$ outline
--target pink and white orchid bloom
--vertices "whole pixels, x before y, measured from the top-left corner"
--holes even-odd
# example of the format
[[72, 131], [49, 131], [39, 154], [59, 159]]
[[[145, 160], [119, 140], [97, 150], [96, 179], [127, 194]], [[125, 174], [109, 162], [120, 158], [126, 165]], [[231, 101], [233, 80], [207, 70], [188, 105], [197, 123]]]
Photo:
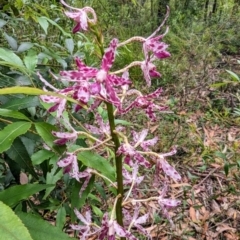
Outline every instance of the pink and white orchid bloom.
[[149, 60], [146, 60], [142, 62], [141, 67], [141, 68], [143, 72], [144, 77], [147, 83], [147, 86], [150, 87], [151, 85], [151, 78], [156, 77], [161, 77], [161, 74], [156, 70], [156, 66]]
[[165, 23], [169, 15], [170, 9], [169, 11], [169, 7], [167, 7], [167, 12], [165, 18], [158, 28], [144, 41], [143, 46], [143, 52], [145, 57], [145, 61], [147, 61], [149, 58], [149, 52], [151, 51], [155, 57], [159, 59], [163, 59], [171, 56], [171, 54], [167, 51], [166, 50], [168, 47], [168, 45], [163, 42], [160, 42], [165, 35], [166, 35], [168, 31], [168, 27], [167, 26], [166, 32], [162, 35], [156, 36]]
[[156, 164], [154, 181], [154, 185], [155, 187], [159, 187], [160, 178], [159, 177], [161, 169], [167, 176], [168, 176], [175, 181], [181, 181], [181, 175], [177, 172], [175, 168], [168, 163], [166, 159], [167, 156], [171, 156], [175, 154], [177, 150], [175, 146], [170, 152], [163, 154], [159, 154], [159, 156], [156, 160]]
[[129, 226], [137, 228], [138, 231], [143, 234], [150, 239], [152, 239], [152, 238], [147, 230], [140, 225], [146, 223], [149, 216], [149, 213], [143, 215], [139, 217], [140, 210], [140, 206], [142, 206], [138, 203], [137, 202], [134, 206], [135, 209], [134, 212], [133, 216], [130, 215], [130, 212], [124, 209], [123, 208], [124, 214], [124, 224], [125, 226]]
[[[78, 70], [65, 71], [61, 71], [60, 74], [63, 78], [63, 79], [68, 81], [72, 81], [81, 85], [82, 80], [88, 81], [88, 84], [86, 84], [85, 92], [87, 92], [91, 95], [98, 96], [106, 101], [111, 103], [120, 109], [121, 107], [121, 102], [114, 88], [120, 86], [131, 83], [128, 79], [117, 76], [109, 73], [109, 71], [115, 59], [116, 52], [118, 40], [114, 38], [110, 43], [109, 47], [106, 50], [103, 57], [100, 69], [95, 68], [86, 66], [80, 59], [76, 59], [77, 67], [78, 65]], [[90, 82], [91, 79], [94, 82]]]
[[77, 156], [75, 154], [71, 153], [66, 153], [66, 157], [58, 161], [57, 164], [60, 167], [64, 168], [64, 173], [69, 173], [70, 176], [78, 180], [79, 182], [79, 169], [78, 165]]
[[77, 131], [73, 131], [72, 133], [66, 132], [60, 132], [52, 131], [53, 136], [57, 137], [58, 139], [54, 141], [55, 144], [62, 145], [66, 144], [68, 142], [75, 142], [77, 140], [78, 136], [78, 135]]
[[[162, 88], [160, 88], [158, 89], [152, 93], [148, 94], [144, 96], [138, 96], [127, 108], [120, 110], [120, 114], [124, 114], [128, 112], [134, 108], [139, 108], [144, 109], [146, 114], [150, 119], [152, 122], [156, 121], [156, 117], [155, 112], [158, 111], [160, 112], [166, 110], [167, 108], [166, 106], [162, 106], [156, 105], [153, 101], [157, 99], [162, 92], [163, 91]], [[131, 94], [130, 89], [129, 94], [129, 95]]]
[[100, 228], [98, 228], [92, 224], [92, 220], [91, 213], [90, 209], [87, 210], [85, 214], [85, 218], [77, 209], [74, 209], [74, 212], [77, 217], [84, 225], [73, 225], [75, 224], [70, 225], [73, 230], [75, 230], [79, 231], [79, 235], [81, 240], [88, 240], [90, 236], [94, 235], [100, 231]]
[[118, 224], [116, 220], [109, 219], [108, 214], [108, 213], [103, 214], [102, 223], [100, 234], [98, 238], [99, 240], [103, 240], [105, 239], [110, 240], [114, 240], [116, 239], [116, 235], [120, 237], [124, 237], [130, 240], [137, 240], [137, 238]]
[[[82, 30], [87, 31], [88, 29], [88, 23], [96, 24], [97, 20], [97, 17], [95, 11], [90, 7], [85, 7], [81, 9], [76, 8], [72, 7], [67, 4], [62, 0], [60, 0], [63, 5], [73, 10], [74, 10], [74, 12], [70, 11], [65, 11], [65, 15], [70, 18], [74, 20], [77, 24], [76, 25], [73, 29], [73, 33], [75, 33]], [[93, 19], [89, 19], [88, 17], [88, 13], [91, 13], [93, 17]]]
[[181, 204], [181, 201], [179, 200], [174, 199], [164, 198], [166, 196], [168, 188], [167, 185], [164, 185], [163, 189], [160, 193], [159, 191], [158, 203], [160, 206], [163, 213], [169, 221], [172, 226], [174, 226], [173, 222], [169, 213], [169, 209], [176, 207]]
[[125, 155], [125, 163], [131, 166], [135, 165], [134, 164], [132, 161], [133, 159], [139, 164], [146, 167], [147, 168], [149, 168], [151, 165], [147, 159], [137, 150], [135, 149], [140, 145], [144, 150], [148, 150], [148, 147], [153, 145], [156, 144], [157, 140], [157, 136], [153, 139], [144, 141], [145, 137], [146, 138], [148, 131], [146, 128], [139, 133], [137, 133], [133, 131], [133, 141], [131, 144], [127, 143], [123, 143], [118, 149], [117, 153], [118, 155], [122, 154]]

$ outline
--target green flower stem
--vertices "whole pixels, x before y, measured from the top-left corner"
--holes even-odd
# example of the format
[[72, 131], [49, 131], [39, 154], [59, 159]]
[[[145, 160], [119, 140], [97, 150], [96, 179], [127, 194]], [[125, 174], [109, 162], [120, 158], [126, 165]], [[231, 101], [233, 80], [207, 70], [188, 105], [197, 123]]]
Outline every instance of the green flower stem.
[[[114, 112], [113, 105], [110, 103], [106, 103], [109, 123], [112, 140], [114, 143], [115, 160], [117, 179], [117, 191], [118, 195], [116, 205], [116, 219], [118, 224], [122, 226], [123, 226], [122, 202], [123, 200], [123, 184], [122, 165], [122, 157], [121, 155], [117, 156], [117, 151], [120, 146], [120, 142], [118, 137], [116, 133], [113, 131], [115, 131]], [[104, 54], [104, 50], [103, 37], [101, 33], [96, 26], [91, 26], [91, 31], [96, 37], [97, 43], [99, 47], [102, 57]], [[127, 239], [124, 236], [119, 239], [123, 240]]]
[[[115, 150], [115, 162], [116, 166], [117, 182], [118, 187], [117, 190], [118, 195], [120, 195], [120, 196], [117, 201], [116, 206], [116, 218], [119, 225], [123, 226], [123, 216], [122, 212], [123, 190], [123, 184], [122, 165], [122, 157], [121, 155], [117, 156], [117, 151], [120, 145], [120, 142], [118, 137], [116, 133], [115, 134], [115, 129], [114, 114], [113, 105], [109, 103], [106, 103], [107, 107], [108, 116], [110, 128], [112, 139], [114, 143], [115, 147], [114, 152]], [[122, 238], [120, 239], [124, 239], [126, 238]]]

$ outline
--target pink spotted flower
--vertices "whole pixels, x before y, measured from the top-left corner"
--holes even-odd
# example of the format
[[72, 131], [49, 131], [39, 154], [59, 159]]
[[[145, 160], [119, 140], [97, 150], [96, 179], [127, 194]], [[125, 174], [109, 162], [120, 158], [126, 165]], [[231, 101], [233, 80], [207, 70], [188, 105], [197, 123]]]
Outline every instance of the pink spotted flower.
[[150, 140], [146, 140], [145, 142], [145, 139], [148, 133], [148, 131], [146, 128], [139, 133], [133, 132], [133, 142], [130, 144], [126, 142], [121, 145], [118, 149], [117, 153], [118, 155], [123, 154], [125, 157], [124, 161], [131, 166], [133, 166], [134, 165], [133, 160], [134, 160], [139, 164], [147, 168], [149, 168], [151, 165], [147, 159], [136, 149], [139, 145], [146, 151], [147, 151], [149, 146], [151, 146], [155, 145], [158, 139], [157, 137], [154, 138]]
[[108, 213], [105, 213], [103, 216], [102, 220], [102, 224], [100, 233], [98, 239], [101, 240], [107, 239], [108, 240], [115, 240], [116, 238], [116, 236], [123, 237], [124, 237], [130, 240], [136, 240], [138, 239], [134, 236], [128, 231], [118, 224], [116, 220], [109, 219]]
[[[160, 88], [158, 89], [152, 93], [148, 94], [144, 96], [141, 95], [136, 98], [129, 106], [124, 109], [123, 108], [120, 112], [120, 114], [124, 114], [128, 112], [134, 108], [137, 108], [144, 109], [146, 114], [150, 119], [152, 122], [156, 121], [156, 112], [160, 112], [165, 110], [168, 108], [165, 106], [160, 106], [154, 103], [154, 100], [156, 100], [162, 92], [163, 91], [162, 88]], [[130, 90], [128, 94], [129, 95], [130, 95], [134, 92]]]
[[[77, 24], [76, 25], [73, 29], [73, 33], [75, 33], [82, 30], [87, 31], [88, 29], [88, 23], [96, 24], [97, 20], [96, 14], [94, 10], [90, 7], [85, 7], [81, 9], [76, 8], [72, 7], [67, 4], [62, 0], [61, 1], [61, 3], [65, 6], [75, 11], [65, 11], [65, 15], [70, 18], [74, 20]], [[88, 13], [92, 14], [93, 18], [94, 19], [89, 19], [88, 17]]]
[[109, 102], [116, 106], [117, 108], [121, 109], [121, 102], [118, 96], [114, 87], [118, 87], [127, 84], [131, 83], [128, 79], [111, 74], [109, 74], [109, 71], [112, 66], [115, 59], [116, 52], [118, 40], [114, 38], [110, 43], [109, 47], [106, 50], [102, 59], [101, 65], [100, 69], [95, 68], [86, 66], [80, 59], [76, 59], [77, 67], [78, 65], [78, 70], [65, 71], [61, 71], [60, 74], [64, 80], [75, 82], [75, 83], [81, 85], [82, 81], [87, 81], [84, 91], [79, 92], [79, 99], [81, 94], [87, 95], [86, 93], [92, 96], [98, 96], [105, 101]]
[[143, 51], [146, 61], [149, 57], [149, 52], [152, 52], [154, 56], [155, 57], [159, 59], [163, 59], [171, 56], [169, 52], [166, 50], [168, 47], [168, 45], [166, 43], [162, 42], [161, 41], [163, 37], [167, 34], [168, 30], [168, 27], [166, 31], [163, 35], [156, 36], [165, 23], [169, 15], [169, 9], [167, 6], [167, 13], [164, 20], [163, 21], [159, 27], [144, 41], [143, 46]]

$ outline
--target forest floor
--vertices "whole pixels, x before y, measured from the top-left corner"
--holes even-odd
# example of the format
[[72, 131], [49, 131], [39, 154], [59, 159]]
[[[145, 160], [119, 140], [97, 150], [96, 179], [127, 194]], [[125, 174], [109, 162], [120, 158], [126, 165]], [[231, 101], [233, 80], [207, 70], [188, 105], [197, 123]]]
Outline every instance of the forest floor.
[[[170, 182], [169, 197], [179, 199], [183, 203], [180, 207], [171, 210], [170, 214], [174, 223], [175, 227], [171, 229], [169, 222], [165, 221], [161, 218], [147, 229], [151, 231], [151, 235], [155, 240], [180, 239], [197, 240], [201, 239], [212, 240], [224, 239], [229, 240], [235, 240], [240, 239], [240, 117], [233, 114], [232, 109], [240, 106], [239, 99], [232, 98], [232, 88], [216, 89], [210, 87], [206, 84], [207, 88], [201, 86], [191, 90], [187, 96], [176, 95], [177, 102], [173, 115], [163, 116], [159, 123], [155, 124], [149, 126], [154, 136], [157, 131], [159, 137], [162, 141], [158, 147], [161, 152], [167, 151], [172, 146], [177, 145], [178, 150], [176, 156], [167, 159], [174, 166], [182, 176], [182, 183]], [[234, 60], [231, 70], [239, 74], [240, 72], [239, 66]], [[214, 74], [219, 75], [222, 69], [214, 69]], [[164, 98], [168, 99], [168, 93], [166, 92]], [[156, 211], [151, 214], [160, 214]], [[236, 56], [236, 59], [240, 59], [240, 56]], [[173, 88], [168, 91], [174, 91]], [[151, 180], [151, 176], [147, 179]]]

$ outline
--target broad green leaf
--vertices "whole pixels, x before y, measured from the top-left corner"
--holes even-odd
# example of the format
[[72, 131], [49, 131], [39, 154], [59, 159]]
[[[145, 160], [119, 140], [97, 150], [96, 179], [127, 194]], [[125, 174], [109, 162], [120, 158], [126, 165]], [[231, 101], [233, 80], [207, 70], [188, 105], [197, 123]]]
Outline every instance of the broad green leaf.
[[3, 105], [2, 104], [2, 108], [5, 108], [15, 110], [26, 109], [26, 108], [39, 106], [40, 102], [39, 101], [39, 97], [33, 96], [26, 96], [22, 98], [17, 97], [9, 100], [8, 102]]
[[47, 32], [49, 25], [48, 21], [43, 17], [37, 17], [37, 20], [40, 25], [44, 31], [47, 36]]
[[33, 167], [31, 159], [25, 146], [21, 140], [20, 138], [16, 138], [13, 142], [9, 149], [6, 152], [7, 155], [13, 160], [17, 163], [18, 163], [20, 167], [24, 169], [32, 175], [37, 179], [38, 179], [38, 176], [35, 171]]
[[69, 39], [65, 39], [65, 46], [71, 55], [73, 53], [74, 47], [74, 42], [72, 38], [67, 38]]
[[62, 207], [58, 209], [56, 217], [56, 227], [60, 228], [58, 229], [63, 229], [64, 226], [66, 221], [66, 210], [64, 206], [62, 206]]
[[11, 51], [6, 49], [0, 48], [0, 59], [2, 59], [7, 62], [11, 65], [16, 65], [22, 67], [24, 67], [22, 60], [14, 53]]
[[52, 185], [42, 184], [26, 184], [24, 185], [20, 185], [14, 186], [0, 192], [0, 201], [1, 201], [11, 207], [14, 207], [19, 201], [27, 199], [34, 194], [35, 194], [41, 191], [50, 187], [52, 187]]
[[12, 210], [10, 207], [1, 202], [0, 203], [0, 214], [1, 218], [0, 225], [0, 230], [1, 236], [0, 238], [3, 240], [33, 240], [30, 235], [30, 234], [27, 229], [19, 218]]
[[28, 56], [25, 56], [23, 60], [25, 65], [30, 72], [31, 70], [31, 72], [35, 70], [38, 60], [38, 59], [37, 55], [35, 51], [32, 51], [30, 50], [27, 55]]
[[17, 41], [12, 37], [8, 35], [8, 34], [4, 32], [4, 34], [3, 34], [9, 45], [14, 51], [16, 51], [18, 47]]
[[40, 123], [35, 123], [35, 126], [36, 130], [41, 137], [48, 146], [52, 148], [60, 154], [62, 154], [65, 150], [65, 146], [62, 146], [56, 145], [52, 142], [56, 139], [52, 134], [52, 131], [56, 131], [56, 127], [48, 123], [42, 122], [38, 122]]
[[71, 34], [68, 33], [64, 31], [64, 29], [54, 21], [44, 16], [45, 17], [40, 17], [43, 19], [45, 19], [50, 23], [55, 26], [61, 31], [64, 36], [69, 37], [71, 38]]
[[2, 28], [7, 22], [2, 19], [0, 19], [0, 28]]
[[113, 181], [115, 180], [114, 175], [115, 177], [115, 171], [114, 169], [107, 159], [104, 158], [97, 154], [90, 151], [82, 151], [84, 152], [80, 152], [77, 156], [78, 160], [79, 160], [86, 166], [96, 170], [101, 173], [108, 178]]
[[30, 42], [24, 42], [22, 43], [21, 43], [17, 50], [17, 52], [23, 52], [28, 50], [34, 46], [34, 44]]
[[31, 123], [25, 122], [14, 122], [16, 123], [12, 123], [7, 126], [1, 131], [0, 132], [0, 153], [1, 153], [9, 149], [11, 145], [15, 138], [27, 132], [31, 126]]
[[44, 149], [42, 150], [41, 150], [35, 153], [31, 156], [31, 158], [33, 165], [37, 165], [42, 163], [44, 161], [52, 157], [55, 154], [52, 152]]
[[[36, 95], [46, 95], [55, 96], [61, 98], [66, 99], [71, 102], [79, 104], [79, 102], [74, 99], [67, 97], [63, 95], [52, 92], [46, 92], [40, 89], [28, 87], [9, 87], [11, 88], [6, 88], [0, 89], [0, 95], [11, 94], [19, 94]], [[86, 109], [87, 107], [84, 105], [83, 107]], [[1, 51], [0, 53], [1, 54]], [[1, 58], [1, 55], [0, 56]]]
[[240, 80], [238, 76], [238, 75], [233, 72], [229, 70], [226, 70], [231, 76], [234, 81], [240, 82]]
[[40, 136], [41, 136], [44, 141], [49, 147], [53, 147], [54, 143], [53, 142], [56, 138], [53, 136], [51, 132], [54, 131], [56, 131], [56, 127], [48, 123], [42, 122], [38, 122], [40, 123], [35, 123], [35, 126], [36, 130]]
[[97, 207], [93, 205], [91, 205], [91, 207], [93, 211], [97, 216], [102, 217], [103, 215], [103, 213], [100, 208]]
[[74, 238], [70, 238], [67, 234], [63, 233], [60, 229], [54, 226], [40, 218], [30, 213], [17, 212], [16, 214], [22, 221], [27, 228], [30, 233], [31, 237], [35, 240], [49, 240], [47, 239], [54, 240], [70, 240]]
[[0, 116], [9, 117], [19, 119], [30, 121], [31, 121], [30, 119], [23, 114], [17, 111], [6, 109], [0, 108]]

